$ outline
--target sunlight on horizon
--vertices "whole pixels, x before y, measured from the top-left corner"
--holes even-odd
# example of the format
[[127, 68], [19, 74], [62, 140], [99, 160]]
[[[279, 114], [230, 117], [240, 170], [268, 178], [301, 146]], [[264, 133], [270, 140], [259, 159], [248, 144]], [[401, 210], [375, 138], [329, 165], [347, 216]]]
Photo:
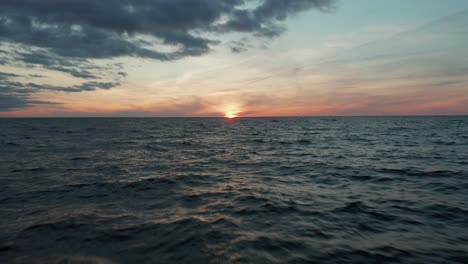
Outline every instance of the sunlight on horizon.
[[225, 107], [223, 111], [224, 113], [224, 117], [229, 119], [233, 119], [234, 118], [239, 117], [239, 113], [241, 112], [239, 106], [233, 105], [225, 106]]
[[225, 118], [232, 119], [238, 117], [236, 114], [227, 114], [226, 113]]
[[[54, 8], [45, 0], [30, 2], [27, 13], [20, 1], [6, 1], [11, 3], [0, 8], [2, 35], [0, 42], [0, 117], [182, 117], [186, 116], [203, 117], [313, 116], [410, 115], [468, 115], [467, 69], [468, 57], [463, 55], [467, 45], [468, 1], [458, 0], [420, 0], [424, 5], [415, 1], [356, 0], [359, 4], [353, 1], [313, 0], [300, 1], [302, 8], [297, 8], [296, 1], [226, 1], [226, 7], [222, 8], [224, 1], [174, 1], [160, 6], [159, 1], [135, 2], [134, 13], [120, 13], [128, 7], [118, 1], [111, 6], [122, 16], [122, 22], [111, 26], [98, 21], [112, 21], [111, 16], [90, 2], [78, 1], [79, 11], [74, 5], [68, 6], [70, 15], [62, 17], [63, 10]], [[243, 22], [243, 18], [233, 14], [242, 9], [254, 18], [259, 10], [282, 12], [280, 17], [271, 15], [252, 21]], [[190, 10], [193, 15], [183, 20], [175, 10]], [[153, 18], [146, 12], [146, 8], [164, 9]], [[22, 21], [47, 21], [23, 27]], [[253, 24], [246, 28], [237, 26], [248, 22]], [[91, 10], [88, 17], [79, 10]], [[128, 37], [120, 32], [133, 32]], [[200, 11], [213, 10], [213, 14]], [[371, 17], [366, 10], [373, 10]]]

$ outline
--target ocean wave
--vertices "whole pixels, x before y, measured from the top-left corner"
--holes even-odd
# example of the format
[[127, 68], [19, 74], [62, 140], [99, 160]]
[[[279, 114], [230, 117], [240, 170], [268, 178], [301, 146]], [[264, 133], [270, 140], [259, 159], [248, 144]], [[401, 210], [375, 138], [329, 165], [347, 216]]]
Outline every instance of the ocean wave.
[[2, 121], [0, 156], [0, 263], [272, 263], [465, 263], [467, 258], [468, 201], [468, 154], [465, 150], [467, 130], [466, 117], [423, 119], [395, 118], [291, 118], [238, 119], [227, 122], [222, 119], [39, 119], [30, 120], [10, 119]]

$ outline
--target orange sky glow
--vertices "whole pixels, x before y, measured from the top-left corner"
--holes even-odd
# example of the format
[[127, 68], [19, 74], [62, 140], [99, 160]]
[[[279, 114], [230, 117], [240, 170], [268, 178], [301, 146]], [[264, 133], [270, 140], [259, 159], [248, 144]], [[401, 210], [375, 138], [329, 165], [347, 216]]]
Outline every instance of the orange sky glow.
[[[98, 24], [92, 25], [103, 32], [103, 38], [114, 35], [115, 39], [101, 45], [134, 45], [130, 48], [117, 49], [120, 53], [114, 54], [90, 46], [86, 37], [83, 42], [69, 40], [85, 34], [83, 26], [69, 25], [70, 20], [56, 21], [57, 27], [32, 26], [36, 31], [48, 34], [53, 39], [27, 42], [31, 37], [28, 29], [0, 40], [0, 117], [231, 117], [307, 116], [440, 115], [468, 115], [468, 59], [465, 55], [468, 39], [463, 30], [468, 26], [468, 3], [457, 0], [440, 1], [428, 0], [433, 4], [421, 6], [409, 1], [395, 1], [399, 8], [381, 10], [382, 13], [370, 16], [350, 1], [339, 1], [331, 13], [311, 5], [305, 10], [292, 9], [283, 19], [269, 17], [273, 30], [283, 29], [272, 35], [256, 31], [210, 32], [195, 36], [190, 30], [184, 31], [184, 38], [169, 40], [158, 32], [149, 33], [143, 28], [128, 38]], [[363, 6], [385, 6], [389, 3], [383, 0], [369, 1], [359, 0]], [[53, 28], [70, 28], [70, 32], [55, 33]], [[196, 23], [188, 25], [196, 31], [212, 27], [200, 27]], [[70, 46], [57, 48], [58, 40]], [[43, 15], [38, 1], [37, 16]], [[328, 7], [333, 1], [320, 1]], [[401, 13], [402, 8], [410, 13]]]

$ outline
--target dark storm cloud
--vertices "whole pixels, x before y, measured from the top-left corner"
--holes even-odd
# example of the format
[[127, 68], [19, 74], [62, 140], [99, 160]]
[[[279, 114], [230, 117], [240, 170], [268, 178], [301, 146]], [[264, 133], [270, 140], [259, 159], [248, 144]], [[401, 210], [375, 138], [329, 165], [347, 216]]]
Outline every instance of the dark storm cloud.
[[42, 90], [58, 91], [67, 92], [77, 92], [94, 91], [100, 89], [104, 90], [108, 90], [121, 84], [118, 83], [104, 82], [87, 82], [79, 85], [69, 86], [63, 86], [47, 85], [31, 83], [7, 82], [4, 83], [8, 87], [23, 89], [30, 89], [35, 92]]
[[0, 93], [8, 91], [11, 92], [20, 91], [20, 93], [24, 93], [26, 90], [30, 93], [38, 92], [40, 90], [48, 90], [69, 92], [73, 92], [94, 91], [99, 89], [108, 90], [112, 88], [120, 85], [119, 83], [109, 82], [87, 82], [77, 85], [69, 86], [62, 86], [48, 85], [32, 83], [25, 83], [16, 81], [12, 81], [9, 79], [22, 76], [10, 73], [0, 72]]
[[19, 109], [29, 107], [33, 105], [44, 104], [58, 104], [58, 103], [31, 99], [27, 97], [15, 95], [4, 95], [0, 94], [0, 111], [3, 111], [15, 109]]
[[38, 92], [48, 90], [48, 91], [69, 92], [75, 92], [73, 93], [100, 90], [108, 90], [119, 85], [119, 83], [107, 82], [86, 82], [78, 85], [68, 86], [60, 86], [44, 84], [30, 83], [25, 83], [11, 80], [12, 78], [23, 77], [15, 74], [0, 72], [0, 111], [5, 111], [15, 109], [28, 107], [39, 104], [58, 104], [55, 102], [50, 102], [46, 101], [29, 99], [29, 96]]
[[49, 68], [47, 69], [59, 71], [63, 72], [68, 73], [73, 76], [78, 78], [89, 79], [98, 79], [98, 77], [90, 71], [77, 68], [70, 68], [59, 66], [51, 66], [46, 68]]
[[0, 72], [0, 81], [6, 80], [11, 78], [14, 77], [18, 77], [20, 76], [15, 74], [9, 73]]
[[0, 56], [0, 65], [5, 65], [9, 63], [9, 60], [5, 58], [1, 58]]
[[48, 53], [43, 51], [39, 52], [30, 52], [17, 52], [12, 55], [17, 61], [21, 61], [26, 64], [30, 67], [40, 66], [46, 69], [62, 72], [66, 73], [78, 78], [87, 79], [98, 79], [97, 75], [88, 69], [94, 69], [97, 67], [91, 65], [86, 59], [76, 58], [70, 59], [51, 54], [46, 54]]
[[10, 60], [8, 56], [9, 55], [8, 52], [4, 51], [0, 49], [0, 65], [5, 65], [11, 62], [10, 61]]
[[[220, 42], [215, 39], [210, 39], [201, 35], [210, 32], [224, 33], [237, 32], [252, 33], [259, 36], [272, 37], [280, 34], [284, 29], [281, 22], [290, 16], [302, 11], [314, 8], [321, 10], [330, 10], [335, 0], [264, 0], [258, 4], [253, 0], [99, 0], [16, 0], [14, 1], [0, 1], [0, 37], [1, 41], [49, 49], [53, 53], [64, 57], [87, 58], [109, 58], [121, 56], [133, 56], [164, 60], [172, 60], [188, 56], [195, 56], [207, 53], [211, 46]], [[153, 38], [164, 44], [179, 47], [178, 51], [162, 52], [153, 47], [151, 41], [139, 41], [137, 36], [145, 36]]]
[[[163, 61], [177, 60], [189, 56], [198, 56], [208, 53], [212, 47], [221, 43], [221, 34], [230, 33], [240, 33], [249, 34], [256, 37], [269, 38], [277, 36], [285, 30], [283, 23], [285, 19], [302, 11], [313, 9], [324, 11], [332, 9], [335, 0], [152, 0], [0, 0], [0, 65], [8, 65], [16, 67], [39, 68], [66, 73], [77, 78], [89, 81], [82, 84], [68, 87], [33, 83], [15, 82], [9, 80], [16, 76], [6, 74], [0, 75], [0, 111], [5, 109], [27, 107], [33, 104], [48, 102], [30, 100], [27, 96], [42, 90], [69, 92], [91, 91], [116, 87], [119, 83], [99, 81], [104, 71], [112, 71], [120, 77], [127, 77], [121, 64], [112, 64], [97, 66], [95, 59], [110, 59], [126, 56], [153, 59]], [[242, 44], [242, 40], [230, 48], [234, 52], [246, 51], [250, 46]], [[26, 77], [41, 78], [31, 74]]]
[[235, 9], [231, 14], [231, 18], [219, 28], [224, 31], [228, 31], [252, 33], [257, 36], [270, 37], [274, 37], [279, 35], [285, 31], [285, 28], [279, 23], [290, 16], [294, 15], [302, 11], [314, 8], [324, 11], [329, 11], [333, 10], [335, 1], [331, 0], [265, 0], [255, 8], [250, 10], [243, 10]]

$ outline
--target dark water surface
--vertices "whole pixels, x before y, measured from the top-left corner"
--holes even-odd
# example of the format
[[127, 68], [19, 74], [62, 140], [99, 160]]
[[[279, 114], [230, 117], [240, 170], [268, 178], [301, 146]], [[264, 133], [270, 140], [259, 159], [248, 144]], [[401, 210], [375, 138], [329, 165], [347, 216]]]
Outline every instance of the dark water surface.
[[270, 118], [226, 120], [213, 118], [187, 119], [0, 119], [0, 263], [468, 263], [468, 117], [388, 117], [384, 118]]

